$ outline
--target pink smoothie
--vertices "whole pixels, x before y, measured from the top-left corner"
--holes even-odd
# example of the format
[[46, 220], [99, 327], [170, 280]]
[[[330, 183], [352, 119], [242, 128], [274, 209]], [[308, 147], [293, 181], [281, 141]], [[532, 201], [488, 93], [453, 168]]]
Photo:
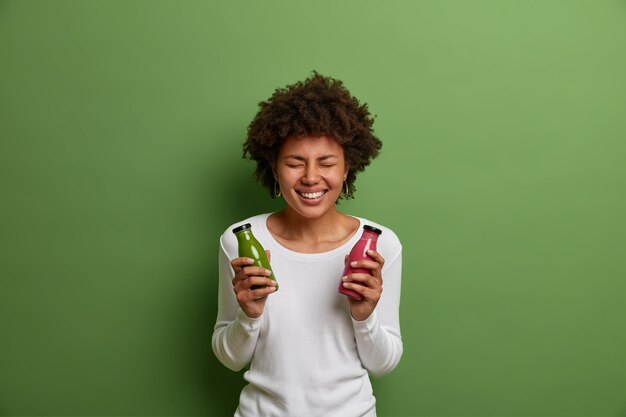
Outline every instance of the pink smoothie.
[[[346, 261], [342, 277], [354, 273], [362, 273], [369, 274], [370, 270], [363, 268], [352, 268], [350, 265], [351, 262], [364, 259], [373, 260], [367, 253], [368, 250], [376, 250], [377, 239], [382, 232], [381, 230], [369, 225], [365, 225], [363, 228], [363, 234], [359, 240], [352, 249]], [[352, 298], [360, 301], [363, 297], [355, 291], [343, 287], [343, 282], [340, 281], [338, 289], [339, 292]]]

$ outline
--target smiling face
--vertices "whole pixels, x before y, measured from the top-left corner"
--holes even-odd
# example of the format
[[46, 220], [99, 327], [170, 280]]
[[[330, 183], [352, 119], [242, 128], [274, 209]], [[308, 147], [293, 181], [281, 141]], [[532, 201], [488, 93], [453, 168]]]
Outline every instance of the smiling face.
[[306, 218], [318, 218], [330, 211], [335, 211], [335, 204], [342, 190], [343, 182], [347, 175], [348, 169], [345, 162], [343, 148], [334, 140], [326, 136], [316, 137], [312, 136], [287, 138], [280, 148], [274, 169], [274, 173], [280, 185], [280, 190], [284, 199], [291, 209]]

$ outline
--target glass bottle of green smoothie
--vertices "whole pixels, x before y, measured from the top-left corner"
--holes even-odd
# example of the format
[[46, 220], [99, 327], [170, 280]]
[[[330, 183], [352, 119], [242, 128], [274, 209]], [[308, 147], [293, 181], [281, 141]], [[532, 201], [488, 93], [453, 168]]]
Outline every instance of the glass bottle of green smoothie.
[[[276, 280], [271, 267], [264, 248], [263, 247], [254, 236], [251, 230], [251, 226], [250, 222], [232, 229], [232, 232], [236, 235], [238, 242], [238, 253], [239, 257], [247, 257], [254, 260], [254, 266], [259, 266], [271, 271], [272, 271], [271, 275], [267, 277], [275, 281]], [[265, 288], [265, 285], [256, 285], [251, 287], [251, 289]], [[278, 282], [275, 287], [277, 291], [279, 289]]]

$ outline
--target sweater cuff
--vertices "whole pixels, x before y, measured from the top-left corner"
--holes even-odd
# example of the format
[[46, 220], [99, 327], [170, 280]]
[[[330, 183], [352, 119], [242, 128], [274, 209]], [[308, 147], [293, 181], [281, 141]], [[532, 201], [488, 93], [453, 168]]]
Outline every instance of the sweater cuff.
[[358, 321], [351, 316], [352, 321], [355, 331], [360, 332], [364, 332], [368, 333], [372, 331], [376, 326], [378, 321], [377, 313], [375, 309], [370, 316], [366, 319], [362, 321]]
[[237, 312], [237, 320], [243, 328], [244, 327], [248, 332], [252, 332], [256, 330], [260, 327], [263, 315], [262, 315], [257, 318], [252, 318], [246, 315], [244, 311], [240, 307]]

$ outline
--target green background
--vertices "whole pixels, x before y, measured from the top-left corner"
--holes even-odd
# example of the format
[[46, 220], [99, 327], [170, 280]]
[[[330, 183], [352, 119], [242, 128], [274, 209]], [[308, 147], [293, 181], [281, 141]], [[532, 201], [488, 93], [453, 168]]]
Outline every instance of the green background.
[[377, 115], [375, 131], [385, 144], [381, 155], [357, 181], [356, 199], [340, 205], [341, 210], [386, 224], [397, 232], [405, 247], [401, 320], [405, 353], [395, 372], [374, 382], [379, 416], [626, 416], [626, 1], [617, 1], [129, 1], [2, 1], [0, 5], [0, 415], [232, 415], [243, 378], [217, 363], [209, 345], [216, 312], [218, 237], [228, 225], [247, 216], [280, 208], [252, 178], [253, 163], [241, 159], [241, 144], [258, 104], [279, 87], [307, 77], [313, 69], [338, 78]]

